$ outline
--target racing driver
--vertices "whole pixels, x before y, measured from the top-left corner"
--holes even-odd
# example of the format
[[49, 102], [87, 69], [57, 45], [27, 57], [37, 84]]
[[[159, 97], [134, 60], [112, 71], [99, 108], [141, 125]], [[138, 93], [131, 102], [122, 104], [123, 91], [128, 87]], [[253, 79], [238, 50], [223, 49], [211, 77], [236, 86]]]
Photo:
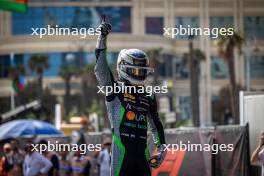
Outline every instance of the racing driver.
[[[148, 97], [145, 93], [131, 92], [127, 92], [123, 93], [110, 93], [106, 94], [106, 102], [107, 110], [113, 134], [111, 154], [111, 176], [151, 176], [151, 168], [158, 168], [166, 156], [166, 152], [164, 132], [162, 124], [158, 116], [156, 99], [154, 94]], [[95, 74], [100, 86], [114, 86], [114, 84], [130, 86], [144, 86], [147, 77], [152, 70], [149, 66], [149, 60], [146, 54], [142, 51], [138, 49], [124, 49], [120, 51], [117, 61], [117, 67], [118, 79], [115, 80], [106, 61], [107, 37], [111, 30], [111, 25], [105, 21], [105, 17], [104, 17], [99, 27], [101, 32], [98, 38], [95, 53], [96, 57]], [[147, 142], [147, 134], [148, 126], [152, 133], [155, 144], [157, 148], [157, 153], [150, 157]]]

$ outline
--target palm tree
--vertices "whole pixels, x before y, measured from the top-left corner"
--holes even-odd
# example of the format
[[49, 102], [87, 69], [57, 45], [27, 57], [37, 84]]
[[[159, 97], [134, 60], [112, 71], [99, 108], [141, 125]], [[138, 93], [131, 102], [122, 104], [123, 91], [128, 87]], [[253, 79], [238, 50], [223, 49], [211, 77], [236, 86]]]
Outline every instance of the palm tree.
[[[150, 48], [152, 49], [148, 49], [146, 52], [146, 53], [150, 59], [151, 65], [153, 68], [157, 69], [158, 63], [159, 65], [159, 60], [158, 60], [161, 55], [162, 49], [163, 48]], [[158, 83], [158, 71], [155, 71], [154, 74], [154, 80], [153, 82], [156, 86]]]
[[230, 81], [231, 104], [232, 114], [234, 118], [234, 120], [236, 124], [239, 123], [239, 107], [238, 92], [238, 88], [236, 80], [235, 68], [234, 53], [236, 47], [241, 54], [241, 49], [244, 42], [244, 41], [243, 37], [239, 34], [235, 32], [234, 33], [233, 35], [220, 36], [222, 37], [218, 40], [217, 41], [218, 51], [220, 56], [223, 57], [228, 64]]
[[8, 70], [9, 76], [12, 80], [15, 80], [19, 78], [19, 74], [20, 75], [25, 73], [25, 69], [23, 64], [16, 64], [18, 65], [10, 66], [9, 68], [9, 72]]
[[84, 112], [88, 103], [87, 104], [87, 100], [88, 102], [86, 94], [87, 90], [90, 92], [93, 86], [94, 88], [97, 83], [94, 73], [94, 71], [95, 63], [91, 63], [84, 66], [80, 73], [81, 81], [81, 113], [84, 114]]
[[199, 102], [199, 81], [200, 63], [206, 59], [206, 57], [204, 53], [199, 49], [193, 49], [193, 45], [192, 41], [190, 41], [189, 46], [189, 53], [185, 54], [183, 58], [188, 59], [189, 64], [190, 76], [190, 84], [191, 96], [192, 110], [193, 122], [194, 126], [199, 127], [200, 125], [200, 112], [199, 107], [200, 109]]
[[70, 110], [69, 103], [70, 99], [71, 85], [70, 87], [71, 78], [76, 75], [77, 75], [78, 71], [78, 69], [74, 66], [65, 65], [61, 65], [60, 68], [59, 75], [61, 76], [65, 83], [65, 94], [64, 103], [65, 115], [67, 116], [69, 114]]
[[43, 74], [44, 70], [49, 68], [50, 66], [49, 62], [48, 57], [47, 55], [38, 54], [34, 54], [28, 61], [28, 65], [31, 71], [35, 71], [36, 72], [38, 77], [39, 92], [40, 100], [42, 96], [43, 80]]

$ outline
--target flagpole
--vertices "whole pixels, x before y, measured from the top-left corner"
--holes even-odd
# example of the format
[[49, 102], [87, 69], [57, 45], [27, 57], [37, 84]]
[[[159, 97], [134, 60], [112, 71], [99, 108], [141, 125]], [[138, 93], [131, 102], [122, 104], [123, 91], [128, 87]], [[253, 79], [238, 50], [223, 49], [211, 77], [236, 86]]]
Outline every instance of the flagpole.
[[15, 107], [15, 94], [13, 89], [11, 86], [11, 109], [13, 110]]
[[[11, 100], [10, 103], [11, 101], [11, 109], [13, 110], [15, 107], [15, 94], [13, 86], [11, 86], [11, 98], [10, 96]], [[14, 66], [14, 54], [12, 51], [10, 54], [10, 60], [11, 64], [9, 65]]]

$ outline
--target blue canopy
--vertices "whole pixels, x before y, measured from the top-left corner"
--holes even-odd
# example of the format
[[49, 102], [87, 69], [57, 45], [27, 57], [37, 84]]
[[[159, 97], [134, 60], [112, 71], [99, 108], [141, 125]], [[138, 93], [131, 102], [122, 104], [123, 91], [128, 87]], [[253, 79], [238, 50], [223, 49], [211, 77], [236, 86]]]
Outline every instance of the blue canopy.
[[26, 136], [43, 135], [63, 135], [63, 133], [55, 128], [54, 126], [49, 123], [43, 121], [35, 120], [24, 119], [20, 120], [16, 120], [5, 123], [0, 126], [0, 138], [1, 140], [10, 138], [14, 138], [22, 136]]

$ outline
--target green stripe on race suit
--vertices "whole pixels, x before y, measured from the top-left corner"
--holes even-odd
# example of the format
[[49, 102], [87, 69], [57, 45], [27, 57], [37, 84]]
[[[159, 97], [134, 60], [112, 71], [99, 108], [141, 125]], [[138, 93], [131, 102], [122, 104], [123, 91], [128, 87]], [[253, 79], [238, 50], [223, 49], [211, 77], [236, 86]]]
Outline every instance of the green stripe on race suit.
[[[119, 176], [123, 161], [125, 153], [125, 149], [124, 145], [123, 145], [121, 140], [120, 137], [118, 137], [115, 133], [113, 136], [113, 140], [114, 142], [118, 147], [120, 151], [120, 157], [118, 161], [118, 164], [117, 169], [115, 175], [115, 176]], [[123, 106], [122, 105], [120, 110], [120, 114], [121, 122], [124, 115], [125, 111], [125, 110]]]

